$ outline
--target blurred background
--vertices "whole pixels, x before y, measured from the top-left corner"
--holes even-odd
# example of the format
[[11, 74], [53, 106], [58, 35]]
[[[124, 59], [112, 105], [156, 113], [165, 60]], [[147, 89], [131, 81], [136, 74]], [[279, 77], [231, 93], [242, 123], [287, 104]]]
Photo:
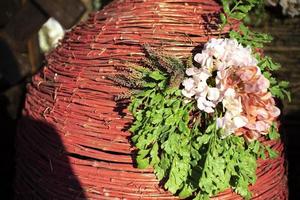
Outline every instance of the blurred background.
[[[65, 32], [69, 30], [74, 26], [87, 18], [89, 13], [103, 8], [110, 0], [0, 0], [0, 126], [1, 124], [0, 132], [1, 136], [0, 143], [0, 155], [3, 162], [0, 166], [0, 193], [1, 199], [13, 199], [14, 155], [14, 139], [18, 118], [20, 118], [26, 89], [26, 84], [30, 81], [32, 76], [43, 66], [45, 57], [53, 49], [58, 45]], [[297, 161], [300, 156], [300, 117], [300, 0], [266, 0], [263, 4], [255, 9], [249, 18], [246, 19], [247, 24], [256, 30], [271, 34], [274, 38], [273, 42], [265, 48], [265, 54], [273, 57], [275, 61], [281, 64], [282, 66], [277, 75], [280, 79], [284, 79], [290, 81], [290, 90], [292, 94], [292, 102], [283, 102], [284, 108], [282, 119], [282, 130], [285, 140], [287, 157], [289, 186], [290, 199], [300, 199], [300, 162]]]

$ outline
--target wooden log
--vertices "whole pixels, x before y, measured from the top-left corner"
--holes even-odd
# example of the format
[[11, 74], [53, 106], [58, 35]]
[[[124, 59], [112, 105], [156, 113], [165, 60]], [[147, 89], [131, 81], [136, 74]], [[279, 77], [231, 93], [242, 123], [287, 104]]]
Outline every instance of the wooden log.
[[6, 26], [4, 30], [1, 34], [1, 35], [13, 49], [18, 49], [20, 52], [20, 47], [24, 47], [24, 45], [29, 38], [40, 29], [41, 26], [46, 22], [49, 17], [49, 15], [43, 11], [32, 2], [31, 1], [27, 1], [14, 17], [12, 17], [8, 24]]
[[80, 0], [33, 0], [37, 5], [49, 15], [53, 17], [62, 24], [63, 27], [67, 29], [71, 28], [80, 18], [85, 11], [85, 8], [83, 4]]
[[40, 58], [38, 49], [35, 49], [34, 46], [37, 45], [36, 41], [29, 42], [29, 50], [31, 53], [31, 57], [24, 56], [28, 49], [28, 40], [34, 36], [45, 22], [52, 16], [58, 20], [65, 28], [69, 28], [77, 22], [85, 10], [84, 4], [79, 0], [27, 0], [19, 11], [12, 17], [5, 27], [0, 33], [0, 39], [9, 53], [13, 55], [9, 58], [13, 58], [16, 67], [14, 67], [14, 72], [10, 73], [1, 73], [3, 78], [5, 76], [5, 88], [15, 84], [22, 80], [27, 75], [31, 74], [34, 70], [32, 66], [36, 66]]

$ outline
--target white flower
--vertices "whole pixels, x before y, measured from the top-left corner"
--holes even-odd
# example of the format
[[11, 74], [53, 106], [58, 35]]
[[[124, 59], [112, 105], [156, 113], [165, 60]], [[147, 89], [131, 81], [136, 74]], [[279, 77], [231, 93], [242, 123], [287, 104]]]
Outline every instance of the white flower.
[[248, 122], [247, 118], [242, 116], [235, 116], [233, 119], [233, 123], [236, 129], [240, 128], [245, 126]]
[[216, 121], [217, 123], [217, 128], [224, 128], [226, 123], [225, 120], [225, 118], [223, 117], [219, 118], [218, 117]]
[[227, 67], [234, 66], [241, 66], [239, 67], [248, 66], [257, 66], [257, 61], [252, 55], [250, 46], [245, 48], [234, 39], [214, 39], [214, 38], [206, 43], [202, 52], [195, 55], [194, 60], [200, 64], [205, 68], [211, 72], [215, 70], [222, 70]]
[[197, 53], [194, 58], [194, 60], [200, 64], [201, 64], [201, 66], [208, 68], [212, 67], [213, 63], [213, 59], [210, 55], [205, 52], [201, 52], [203, 53]]
[[215, 58], [219, 59], [223, 58], [225, 53], [226, 53], [225, 48], [227, 40], [228, 39], [222, 40], [224, 39], [218, 39], [212, 38], [205, 46], [205, 50], [207, 51], [210, 56], [214, 56]]
[[[184, 88], [182, 91], [183, 95], [189, 98], [195, 98], [197, 101], [197, 107], [201, 110], [208, 113], [212, 113], [218, 103], [222, 101], [222, 103], [228, 117], [222, 122], [230, 124], [226, 126], [229, 132], [240, 125], [244, 121], [239, 118], [242, 110], [241, 100], [236, 98], [234, 89], [229, 89], [225, 90], [222, 80], [226, 77], [226, 73], [227, 69], [233, 66], [239, 67], [250, 66], [256, 66], [257, 62], [255, 58], [251, 54], [251, 48], [245, 48], [234, 39], [215, 39], [213, 38], [206, 43], [202, 52], [195, 55], [194, 60], [200, 64], [201, 68], [194, 67], [186, 69], [186, 74], [190, 77], [182, 82]], [[217, 76], [215, 79], [216, 87], [211, 87], [207, 84], [207, 80], [212, 77], [213, 71], [217, 71]], [[234, 117], [239, 117], [234, 121]]]
[[186, 79], [185, 79], [182, 84], [185, 88], [185, 90], [191, 91], [189, 90], [193, 89], [195, 83], [194, 79], [190, 78]]
[[[208, 92], [210, 89], [207, 84], [206, 82], [209, 77], [211, 77], [211, 73], [207, 70], [203, 68], [197, 68], [194, 67], [186, 69], [186, 73], [187, 75], [192, 77], [185, 79], [182, 84], [184, 87], [183, 91], [182, 89], [182, 93], [185, 97], [190, 98], [194, 96], [197, 101], [198, 107], [199, 109], [208, 113], [214, 112], [213, 107], [215, 107], [215, 104], [206, 99]], [[216, 94], [215, 90], [211, 91], [210, 92], [210, 97], [211, 99], [215, 99], [218, 94]]]
[[212, 75], [209, 71], [205, 69], [201, 69], [198, 74], [194, 75], [193, 78], [197, 81], [201, 81], [206, 82], [208, 78], [212, 76]]
[[228, 112], [232, 114], [234, 116], [235, 116], [239, 115], [242, 111], [242, 107], [241, 100], [231, 96], [227, 97], [225, 97], [222, 102], [223, 106], [227, 111]]
[[223, 70], [227, 68], [228, 66], [229, 65], [225, 62], [220, 61], [222, 60], [216, 60], [215, 62], [216, 68], [218, 71], [218, 72]]
[[203, 96], [201, 97], [206, 97], [208, 92], [208, 88], [209, 88], [206, 82], [201, 81], [200, 80], [197, 84], [195, 89], [194, 89], [196, 92], [196, 98], [200, 97]]
[[188, 76], [192, 76], [198, 73], [199, 73], [200, 69], [199, 69], [195, 67], [191, 67], [193, 68], [188, 68], [186, 69], [186, 73]]
[[211, 88], [208, 88], [208, 93], [207, 98], [212, 101], [217, 101], [219, 99], [220, 95], [220, 93], [219, 89], [215, 88], [215, 87]]
[[194, 89], [195, 83], [194, 79], [190, 78], [186, 79], [185, 79], [182, 84], [185, 88], [182, 91], [182, 93], [185, 97], [190, 98], [196, 94], [196, 91]]
[[222, 137], [224, 138], [233, 133], [238, 129], [247, 125], [248, 121], [246, 117], [242, 116], [241, 114], [243, 110], [241, 101], [240, 99], [236, 97], [236, 93], [234, 89], [230, 88], [229, 88], [224, 92], [224, 97], [222, 101], [223, 106], [226, 111], [224, 117], [218, 118], [217, 121], [217, 127], [223, 129], [223, 133]]
[[186, 97], [188, 98], [192, 98], [192, 96], [194, 96], [196, 94], [194, 90], [189, 90], [191, 91], [187, 90], [183, 89], [185, 90], [182, 90], [182, 94]]
[[205, 108], [204, 103], [203, 105], [203, 101], [205, 101], [205, 98], [203, 97], [201, 97], [197, 99], [197, 106], [199, 110], [204, 110]]
[[249, 47], [245, 48], [240, 45], [239, 44], [238, 48], [234, 49], [229, 55], [226, 59], [228, 65], [235, 66], [243, 67], [246, 66], [256, 66], [257, 64], [257, 60], [253, 57], [251, 53], [251, 49]]
[[238, 129], [243, 127], [247, 125], [248, 121], [246, 117], [240, 115], [234, 116], [229, 112], [226, 112], [224, 117], [218, 118], [217, 119], [217, 126], [218, 128], [222, 128], [223, 130], [222, 138], [224, 138], [232, 134]]
[[191, 68], [186, 69], [186, 74], [189, 76], [193, 76], [194, 79], [198, 81], [206, 81], [210, 76], [211, 78], [211, 74], [208, 70], [201, 68], [200, 69], [198, 68], [193, 67]]
[[227, 97], [234, 97], [236, 94], [234, 89], [230, 88], [229, 88], [225, 91], [224, 96]]
[[192, 77], [185, 79], [182, 84], [185, 87], [183, 88], [182, 93], [185, 97], [190, 98], [194, 97], [197, 101], [197, 107], [201, 110], [207, 113], [213, 113], [216, 105], [219, 102], [220, 92], [217, 87], [209, 87], [206, 82], [208, 78], [212, 76], [212, 75], [207, 69], [203, 68], [198, 69], [198, 68], [193, 67], [187, 69], [186, 72], [187, 75]]
[[204, 111], [208, 113], [213, 113], [214, 111], [215, 104], [210, 101], [209, 101], [204, 97], [199, 97], [197, 100], [197, 106], [199, 109], [200, 110]]
[[218, 117], [216, 121], [217, 123], [217, 128], [221, 128], [223, 131], [221, 137], [224, 138], [232, 134], [234, 131], [235, 130], [234, 125], [232, 119], [232, 118], [227, 112], [224, 117], [219, 118]]

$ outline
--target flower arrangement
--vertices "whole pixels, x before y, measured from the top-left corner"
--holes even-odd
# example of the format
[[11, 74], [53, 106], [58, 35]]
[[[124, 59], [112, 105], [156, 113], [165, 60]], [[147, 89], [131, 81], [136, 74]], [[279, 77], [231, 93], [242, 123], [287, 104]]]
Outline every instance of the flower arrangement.
[[[184, 80], [182, 94], [190, 100], [192, 96], [197, 102], [197, 107], [202, 111], [209, 113], [215, 112], [217, 105], [221, 102], [221, 110], [217, 112], [225, 111], [222, 117], [217, 118], [217, 127], [223, 129], [222, 138], [232, 134], [239, 135], [243, 135], [247, 141], [252, 141], [258, 139], [261, 134], [267, 134], [272, 124], [280, 114], [280, 110], [275, 105], [275, 101], [270, 92], [268, 91], [270, 84], [269, 80], [263, 76], [260, 69], [257, 65], [257, 60], [251, 54], [251, 48], [245, 48], [234, 39], [211, 39], [205, 46], [202, 52], [195, 55], [195, 61], [202, 66], [199, 68], [194, 67], [186, 69], [186, 75], [191, 77]], [[206, 82], [210, 79], [210, 85]]]
[[[115, 100], [122, 101], [130, 98], [128, 109], [135, 119], [129, 129], [133, 134], [131, 139], [137, 150], [136, 159], [137, 167], [142, 168], [153, 167], [155, 174], [165, 188], [181, 198], [207, 199], [227, 189], [231, 188], [246, 199], [252, 198], [248, 186], [256, 182], [256, 159], [261, 158], [273, 158], [278, 155], [271, 147], [260, 142], [259, 138], [263, 137], [268, 140], [279, 139], [277, 119], [281, 112], [275, 102], [275, 97], [282, 98], [291, 96], [287, 90], [288, 82], [284, 81], [279, 82], [272, 76], [271, 72], [279, 68], [279, 65], [273, 62], [270, 57], [261, 55], [257, 49], [270, 40], [269, 35], [252, 32], [242, 24], [239, 31], [232, 30], [227, 38], [222, 37], [210, 39], [204, 46], [203, 50], [187, 59], [181, 59], [167, 55], [148, 46], [144, 46], [146, 57], [139, 63], [129, 63], [126, 72], [109, 78], [119, 85], [129, 88], [128, 92], [117, 96]], [[220, 15], [222, 22], [221, 29], [230, 22], [230, 18], [241, 19], [257, 2], [251, 0], [231, 5], [223, 4], [225, 13]]]

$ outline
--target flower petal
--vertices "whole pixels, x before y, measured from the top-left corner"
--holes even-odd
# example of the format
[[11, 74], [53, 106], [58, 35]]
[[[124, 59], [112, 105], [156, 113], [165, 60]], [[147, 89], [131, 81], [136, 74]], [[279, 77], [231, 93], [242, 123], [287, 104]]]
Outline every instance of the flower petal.
[[217, 101], [219, 99], [220, 95], [220, 93], [219, 89], [215, 88], [215, 87], [211, 88], [208, 88], [208, 93], [207, 98], [212, 101]]
[[233, 122], [236, 128], [240, 128], [245, 126], [248, 122], [247, 118], [242, 116], [237, 116], [233, 118]]
[[190, 90], [194, 87], [195, 82], [194, 79], [190, 78], [186, 79], [182, 82], [182, 84], [185, 88], [185, 89], [189, 91]]
[[190, 98], [195, 95], [195, 94], [194, 90], [189, 91], [184, 89], [181, 91], [183, 93], [181, 94], [188, 98]]
[[198, 69], [194, 67], [190, 68], [188, 68], [186, 69], [186, 73], [189, 77], [190, 76], [194, 75], [198, 73]]

